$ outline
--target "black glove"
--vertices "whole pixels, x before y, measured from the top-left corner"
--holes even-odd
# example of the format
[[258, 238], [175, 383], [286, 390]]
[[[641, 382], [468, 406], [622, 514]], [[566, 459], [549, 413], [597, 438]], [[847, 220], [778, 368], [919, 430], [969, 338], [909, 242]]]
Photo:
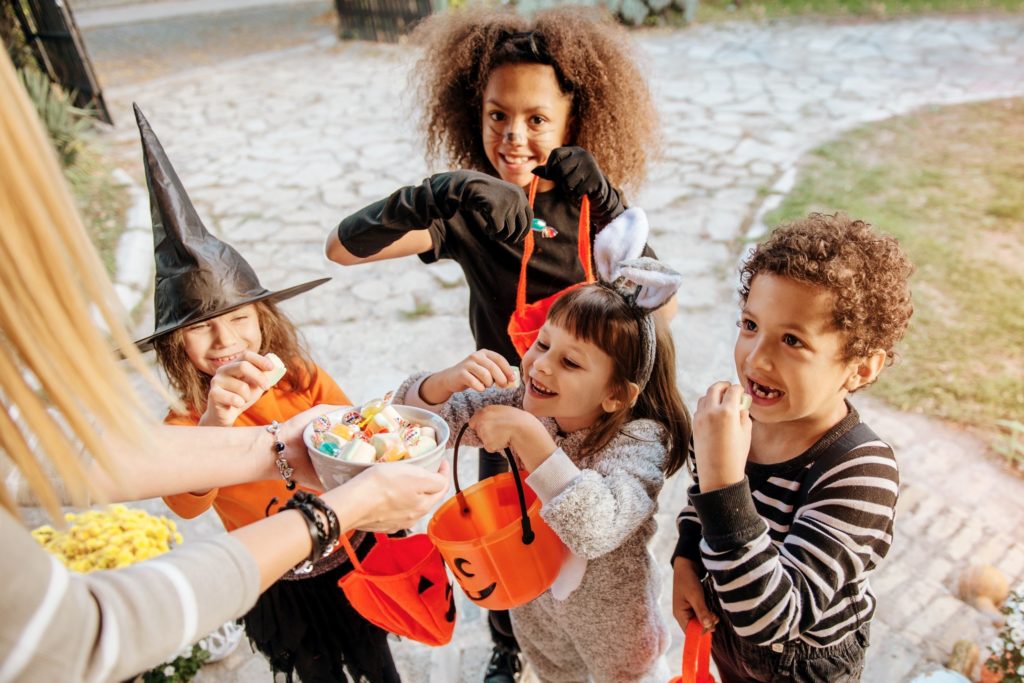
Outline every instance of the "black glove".
[[611, 185], [594, 158], [588, 151], [580, 147], [569, 146], [555, 149], [550, 153], [544, 166], [533, 169], [533, 173], [543, 179], [553, 181], [577, 201], [581, 201], [583, 196], [589, 196], [592, 214], [602, 219], [610, 221], [624, 210], [620, 195]]
[[421, 185], [403, 187], [387, 198], [374, 203], [344, 219], [338, 227], [338, 236], [343, 245], [353, 254], [364, 258], [375, 254], [411, 230], [426, 229], [435, 220], [449, 220], [459, 212], [469, 227], [496, 239], [515, 244], [523, 239], [531, 227], [533, 216], [527, 197], [521, 188], [484, 173], [464, 170], [431, 175]]

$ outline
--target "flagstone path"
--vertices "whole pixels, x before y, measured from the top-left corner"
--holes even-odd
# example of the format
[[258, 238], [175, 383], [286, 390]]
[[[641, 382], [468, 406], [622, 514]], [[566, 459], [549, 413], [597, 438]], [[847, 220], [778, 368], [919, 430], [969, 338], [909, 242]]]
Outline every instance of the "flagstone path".
[[[465, 314], [468, 292], [457, 265], [424, 266], [415, 259], [345, 268], [325, 263], [323, 237], [347, 213], [429, 174], [417, 135], [406, 76], [414, 47], [361, 43], [321, 43], [239, 59], [130, 85], [109, 84], [105, 96], [120, 127], [108, 135], [121, 165], [139, 184], [144, 182], [131, 102], [140, 103], [209, 228], [238, 248], [272, 289], [331, 274], [333, 282], [286, 304], [320, 362], [356, 400], [377, 397], [412, 371], [454, 363], [473, 349]], [[710, 382], [732, 376], [736, 272], [741, 240], [763, 230], [759, 216], [792, 185], [795, 165], [803, 152], [853, 126], [930, 106], [1024, 94], [1024, 16], [949, 17], [848, 24], [801, 22], [708, 25], [685, 30], [636, 31], [664, 124], [663, 152], [634, 203], [648, 211], [659, 256], [687, 275], [674, 328], [684, 395], [691, 404]], [[994, 563], [1016, 583], [1024, 579], [1024, 482], [1003, 472], [971, 435], [920, 415], [898, 413], [858, 394], [857, 404], [876, 431], [896, 447], [904, 478], [893, 552], [872, 581], [880, 600], [865, 681], [899, 681], [938, 665], [959, 637], [980, 639], [990, 631], [985, 618], [955, 598], [955, 578], [968, 560]], [[463, 599], [454, 644], [441, 650], [404, 642], [394, 646], [406, 682], [478, 682], [490, 648], [481, 612]], [[122, 243], [119, 291], [130, 307], [143, 300], [151, 277], [151, 246], [144, 206]], [[685, 499], [686, 479], [677, 475], [664, 489], [654, 550], [666, 569], [675, 535], [672, 518]], [[262, 659], [237, 654], [220, 664], [203, 668], [201, 681], [267, 680]], [[185, 532], [200, 535], [217, 527], [208, 515]], [[681, 633], [675, 626], [672, 662], [678, 662]], [[152, 329], [149, 317], [138, 327], [140, 336]], [[670, 616], [668, 589], [662, 603]]]

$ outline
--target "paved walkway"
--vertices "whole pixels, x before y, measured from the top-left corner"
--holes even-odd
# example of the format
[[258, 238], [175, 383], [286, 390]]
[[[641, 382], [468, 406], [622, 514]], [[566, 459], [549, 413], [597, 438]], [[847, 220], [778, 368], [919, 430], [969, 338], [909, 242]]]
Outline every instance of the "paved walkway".
[[[130, 102], [141, 104], [209, 227], [240, 249], [271, 289], [330, 273], [330, 284], [287, 304], [320, 362], [358, 400], [380, 395], [412, 371], [454, 363], [473, 349], [465, 317], [467, 291], [457, 266], [423, 266], [414, 259], [345, 269], [325, 263], [321, 250], [325, 234], [345, 213], [427, 175], [405, 86], [411, 48], [354, 42], [329, 46], [317, 45], [233, 61], [123, 88], [108, 82], [107, 100], [121, 128], [110, 135], [123, 166], [142, 181], [138, 136], [131, 122]], [[797, 23], [721, 25], [634, 34], [646, 55], [665, 130], [664, 152], [636, 204], [648, 210], [659, 255], [688, 276], [674, 328], [684, 393], [690, 403], [712, 381], [732, 376], [737, 244], [751, 232], [757, 233], [763, 207], [792, 183], [793, 167], [803, 152], [852, 126], [925, 106], [1024, 94], [1024, 16], [991, 18], [939, 18], [852, 25]], [[858, 395], [857, 403], [877, 431], [898, 449], [904, 477], [894, 552], [873, 583], [881, 599], [865, 681], [900, 681], [941, 661], [956, 638], [981, 638], [987, 623], [951, 593], [957, 573], [968, 560], [993, 562], [1015, 581], [1024, 580], [1024, 484], [984, 458], [984, 447], [965, 433], [921, 416], [896, 413]], [[480, 612], [463, 600], [454, 645], [434, 650], [408, 642], [395, 645], [405, 681], [478, 681], [489, 648]], [[679, 475], [664, 490], [654, 552], [667, 563], [674, 537], [673, 514], [683, 503], [687, 481]], [[127, 301], [136, 301], [150, 261], [148, 235], [138, 231], [124, 242], [137, 267], [124, 269], [122, 291]], [[258, 659], [238, 656], [203, 671], [205, 681], [249, 681], [264, 667]], [[672, 658], [678, 661], [680, 634], [676, 628]]]

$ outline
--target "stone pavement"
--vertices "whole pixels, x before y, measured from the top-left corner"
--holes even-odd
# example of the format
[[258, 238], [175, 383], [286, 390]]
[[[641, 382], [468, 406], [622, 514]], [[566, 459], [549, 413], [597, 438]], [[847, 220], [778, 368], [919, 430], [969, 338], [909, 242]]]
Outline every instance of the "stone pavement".
[[[132, 100], [141, 104], [209, 228], [239, 248], [271, 289], [330, 274], [333, 282], [286, 305], [321, 363], [357, 401], [378, 396], [416, 369], [438, 368], [459, 360], [473, 349], [465, 316], [467, 290], [457, 265], [424, 266], [414, 259], [341, 269], [323, 258], [324, 235], [348, 212], [429, 174], [413, 120], [406, 75], [414, 48], [354, 42], [314, 45], [246, 58], [123, 87], [107, 82], [107, 100], [121, 127], [109, 135], [122, 167], [142, 183], [139, 144], [129, 108]], [[648, 210], [658, 253], [687, 277], [674, 327], [683, 390], [690, 405], [712, 381], [733, 376], [731, 355], [735, 317], [736, 262], [743, 239], [761, 232], [760, 215], [792, 184], [795, 164], [803, 152], [852, 126], [926, 106], [1024, 94], [1024, 16], [934, 18], [844, 25], [795, 22], [701, 26], [686, 31], [637, 31], [664, 124], [664, 150], [635, 204]], [[955, 598], [955, 577], [968, 560], [998, 565], [1015, 583], [1024, 579], [1024, 485], [986, 457], [984, 445], [965, 432], [919, 415], [898, 413], [860, 395], [856, 402], [878, 433], [897, 448], [904, 480], [893, 552], [873, 581], [880, 603], [865, 681], [901, 681], [937, 665], [959, 637], [981, 639], [990, 629], [984, 618]], [[394, 646], [405, 681], [478, 681], [489, 650], [481, 612], [463, 599], [454, 644], [440, 650], [403, 642]], [[687, 481], [678, 475], [664, 489], [654, 550], [666, 569], [674, 538], [673, 515], [684, 502]], [[128, 304], [139, 301], [152, 255], [144, 231], [134, 233], [121, 289]], [[203, 681], [266, 680], [261, 661], [239, 655], [203, 670]], [[681, 634], [677, 627], [670, 661], [678, 662]], [[216, 525], [207, 520], [186, 533], [204, 533]], [[663, 591], [664, 614], [671, 615], [669, 590]], [[148, 318], [137, 332], [152, 330]]]

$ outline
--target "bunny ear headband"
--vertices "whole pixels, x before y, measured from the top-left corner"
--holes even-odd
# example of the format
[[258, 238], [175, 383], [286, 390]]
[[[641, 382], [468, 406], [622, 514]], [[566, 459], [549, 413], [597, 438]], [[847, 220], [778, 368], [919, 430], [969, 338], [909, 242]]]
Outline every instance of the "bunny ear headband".
[[646, 387], [653, 370], [656, 348], [656, 334], [652, 313], [670, 300], [682, 283], [682, 275], [658, 260], [641, 256], [646, 243], [649, 230], [646, 214], [640, 208], [632, 208], [625, 211], [598, 233], [594, 242], [594, 258], [600, 283], [620, 294], [637, 314], [641, 338], [641, 355], [635, 378], [641, 392]]

